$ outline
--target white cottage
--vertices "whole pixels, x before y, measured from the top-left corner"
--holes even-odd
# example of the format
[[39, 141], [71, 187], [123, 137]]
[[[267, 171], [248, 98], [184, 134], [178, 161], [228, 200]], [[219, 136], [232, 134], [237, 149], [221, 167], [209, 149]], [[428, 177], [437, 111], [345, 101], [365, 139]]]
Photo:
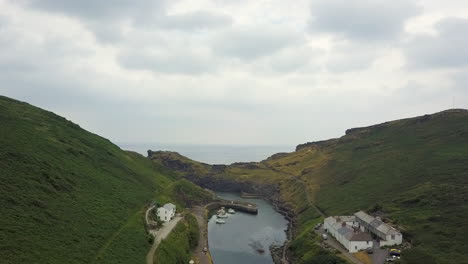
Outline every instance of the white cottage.
[[171, 203], [168, 203], [163, 206], [158, 208], [157, 211], [157, 215], [158, 217], [161, 221], [166, 222], [170, 221], [175, 215], [176, 210], [176, 206], [175, 205]]
[[382, 222], [380, 218], [375, 218], [367, 214], [362, 211], [355, 213], [354, 215], [359, 223], [362, 231], [366, 231], [370, 232], [374, 234], [380, 238], [380, 246], [386, 246], [397, 245], [402, 244], [403, 238], [402, 234], [397, 230], [391, 226], [383, 222]]
[[356, 220], [356, 216], [332, 216], [325, 219], [324, 224], [324, 228], [340, 243], [350, 252], [352, 253], [356, 252], [370, 248], [373, 248], [373, 243], [370, 233], [362, 232], [359, 227], [359, 224]]

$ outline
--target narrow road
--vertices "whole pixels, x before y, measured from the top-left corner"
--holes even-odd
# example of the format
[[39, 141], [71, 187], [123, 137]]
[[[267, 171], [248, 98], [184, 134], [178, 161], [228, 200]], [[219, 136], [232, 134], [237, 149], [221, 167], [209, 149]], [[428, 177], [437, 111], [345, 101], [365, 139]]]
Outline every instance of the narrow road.
[[172, 220], [168, 222], [163, 224], [163, 226], [158, 230], [152, 233], [150, 232], [155, 238], [151, 248], [146, 257], [146, 263], [149, 264], [153, 264], [154, 262], [154, 254], [157, 248], [163, 239], [164, 239], [169, 235], [172, 230], [182, 218], [183, 217], [177, 216], [172, 219]]
[[193, 254], [195, 263], [200, 264], [213, 264], [210, 252], [203, 252], [204, 247], [208, 248], [208, 235], [207, 226], [206, 211], [205, 207], [198, 206], [191, 209], [192, 214], [193, 213], [197, 220], [199, 227], [200, 234], [199, 238], [198, 245]]
[[147, 224], [155, 224], [156, 222], [150, 219], [149, 216], [150, 211], [154, 209], [155, 207], [155, 205], [150, 206], [146, 211], [145, 214], [145, 219]]

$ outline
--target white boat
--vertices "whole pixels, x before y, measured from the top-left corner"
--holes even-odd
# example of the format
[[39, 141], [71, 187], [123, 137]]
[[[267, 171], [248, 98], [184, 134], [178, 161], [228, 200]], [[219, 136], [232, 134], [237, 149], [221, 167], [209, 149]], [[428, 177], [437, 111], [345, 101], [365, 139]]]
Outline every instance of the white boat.
[[228, 208], [228, 213], [231, 214], [235, 214], [235, 210], [231, 208], [229, 210]]
[[228, 214], [224, 214], [226, 213], [222, 214], [217, 214], [217, 218], [228, 218]]
[[225, 224], [226, 222], [224, 220], [220, 219], [216, 219], [216, 224]]

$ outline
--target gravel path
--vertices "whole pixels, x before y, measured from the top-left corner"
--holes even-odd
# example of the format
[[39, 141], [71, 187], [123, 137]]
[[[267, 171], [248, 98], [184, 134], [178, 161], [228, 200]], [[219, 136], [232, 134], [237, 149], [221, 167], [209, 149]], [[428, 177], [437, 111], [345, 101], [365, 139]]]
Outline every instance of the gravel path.
[[191, 210], [197, 220], [199, 227], [200, 234], [199, 239], [198, 245], [193, 254], [194, 256], [194, 260], [196, 264], [213, 264], [211, 256], [209, 252], [203, 252], [203, 248], [205, 247], [208, 249], [207, 225], [206, 214], [206, 208], [198, 206]]
[[[146, 257], [146, 263], [149, 264], [153, 264], [154, 262], [154, 255], [157, 248], [163, 239], [164, 239], [169, 235], [172, 230], [182, 218], [183, 217], [177, 216], [170, 221], [165, 223], [164, 223], [162, 227], [158, 230], [156, 231], [150, 231], [150, 232], [155, 238], [150, 250], [149, 251]], [[149, 212], [155, 207], [153, 206], [146, 211], [145, 216], [147, 223], [150, 221], [148, 217]]]

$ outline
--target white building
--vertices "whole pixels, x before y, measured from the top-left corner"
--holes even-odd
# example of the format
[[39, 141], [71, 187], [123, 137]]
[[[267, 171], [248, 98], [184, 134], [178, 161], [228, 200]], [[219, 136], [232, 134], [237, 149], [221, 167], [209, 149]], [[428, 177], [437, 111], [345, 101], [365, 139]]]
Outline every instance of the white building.
[[371, 235], [369, 233], [361, 231], [358, 223], [355, 216], [332, 216], [324, 219], [324, 227], [326, 230], [328, 232], [351, 253], [357, 252], [364, 249], [373, 248], [373, 243]]
[[171, 203], [168, 203], [163, 206], [158, 208], [157, 211], [157, 215], [158, 217], [161, 221], [166, 222], [170, 221], [175, 215], [176, 210], [176, 206], [175, 205]]
[[379, 237], [380, 241], [380, 246], [385, 246], [398, 245], [402, 243], [403, 239], [402, 234], [397, 230], [386, 223], [382, 222], [380, 218], [375, 218], [367, 214], [362, 211], [355, 213], [354, 215], [359, 223], [360, 227], [361, 227], [361, 231], [366, 231], [370, 232]]

